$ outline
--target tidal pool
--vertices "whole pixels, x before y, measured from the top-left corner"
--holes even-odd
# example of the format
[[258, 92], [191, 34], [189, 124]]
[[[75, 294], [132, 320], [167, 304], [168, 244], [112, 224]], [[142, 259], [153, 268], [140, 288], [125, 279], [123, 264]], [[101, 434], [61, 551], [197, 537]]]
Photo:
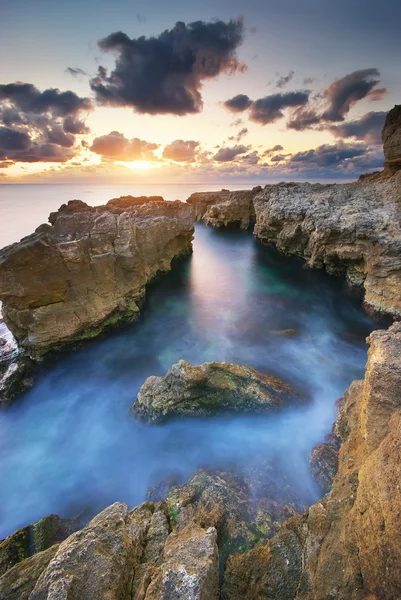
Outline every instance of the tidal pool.
[[[303, 261], [280, 255], [276, 250], [264, 247], [247, 232], [215, 230], [197, 224], [193, 255], [176, 265], [173, 272], [162, 277], [149, 287], [146, 304], [140, 321], [86, 345], [80, 350], [64, 356], [42, 370], [33, 388], [0, 415], [0, 538], [52, 512], [68, 517], [87, 507], [98, 509], [119, 499], [133, 506], [144, 500], [147, 487], [169, 476], [182, 483], [199, 467], [251, 467], [273, 459], [303, 501], [312, 503], [320, 494], [309, 473], [308, 462], [311, 448], [325, 438], [335, 417], [335, 402], [354, 379], [363, 377], [367, 349], [365, 338], [378, 325], [364, 313], [358, 300], [350, 294], [344, 283], [321, 272], [305, 269]], [[149, 426], [133, 421], [127, 411], [147, 376], [164, 374], [180, 358], [196, 364], [214, 360], [241, 363], [280, 377], [308, 396], [311, 402], [305, 407], [291, 407], [273, 416], [218, 416], [207, 419], [183, 419], [160, 426]], [[296, 329], [297, 336], [277, 335], [282, 329]]]

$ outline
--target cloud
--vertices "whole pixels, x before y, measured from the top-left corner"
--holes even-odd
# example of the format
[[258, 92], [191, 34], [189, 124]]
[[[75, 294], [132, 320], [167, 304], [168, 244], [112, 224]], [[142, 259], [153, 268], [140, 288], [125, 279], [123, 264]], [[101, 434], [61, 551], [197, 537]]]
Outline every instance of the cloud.
[[73, 77], [86, 76], [87, 74], [85, 71], [80, 68], [76, 67], [77, 68], [67, 67], [65, 71], [69, 74], [73, 76]]
[[366, 69], [355, 71], [334, 82], [325, 90], [324, 97], [328, 105], [326, 109], [322, 115], [322, 119], [333, 122], [338, 121], [343, 121], [345, 116], [350, 110], [354, 104], [367, 96], [379, 82], [380, 72], [375, 67]]
[[376, 88], [378, 89], [373, 89], [368, 95], [369, 100], [373, 102], [382, 100], [385, 95], [387, 92], [387, 88]]
[[304, 85], [308, 85], [312, 83], [316, 80], [316, 78], [310, 77], [306, 77], [305, 79], [304, 77], [303, 83]]
[[132, 39], [121, 31], [113, 33], [99, 41], [100, 50], [117, 53], [117, 57], [114, 68], [109, 75], [104, 67], [99, 68], [97, 77], [91, 80], [91, 86], [99, 103], [105, 105], [133, 107], [138, 113], [183, 115], [202, 111], [203, 104], [201, 90], [203, 81], [212, 78], [224, 72], [232, 72], [244, 68], [237, 59], [236, 50], [242, 42], [244, 29], [242, 19], [227, 22], [219, 21], [208, 23], [198, 21], [188, 24], [178, 21], [172, 30], [166, 30], [157, 37], [140, 37]]
[[0, 150], [0, 158], [16, 162], [65, 162], [74, 156], [75, 135], [85, 133], [89, 131], [80, 116], [93, 108], [90, 99], [80, 97], [72, 91], [61, 91], [55, 88], [51, 88], [41, 91], [32, 84], [28, 83], [17, 82], [9, 84], [0, 85], [0, 127], [1, 131]]
[[350, 159], [362, 156], [366, 153], [366, 146], [359, 144], [346, 144], [341, 141], [336, 144], [325, 144], [316, 148], [294, 154], [289, 160], [290, 164], [302, 163], [308, 165], [308, 167], [332, 167], [337, 166], [347, 160]]
[[249, 146], [237, 145], [233, 147], [226, 147], [220, 148], [213, 158], [217, 162], [229, 162], [234, 160], [238, 155], [245, 154], [249, 148]]
[[276, 145], [272, 147], [265, 150], [262, 155], [265, 156], [267, 156], [276, 152], [284, 150], [283, 146], [281, 145]]
[[224, 102], [224, 106], [231, 112], [235, 113], [244, 111], [249, 108], [252, 104], [252, 100], [248, 96], [244, 94], [239, 94]]
[[309, 97], [309, 91], [299, 91], [280, 94], [273, 94], [257, 100], [252, 103], [249, 116], [250, 120], [260, 123], [264, 125], [276, 121], [284, 116], [282, 110], [289, 107], [299, 106], [307, 104]]
[[182, 140], [176, 140], [165, 147], [163, 153], [163, 158], [164, 158], [179, 162], [194, 162], [196, 157], [197, 150], [199, 146], [199, 142], [191, 140], [186, 141]]
[[227, 139], [231, 141], [235, 141], [239, 142], [242, 138], [248, 134], [248, 129], [244, 127], [234, 136], [231, 136]]
[[282, 88], [286, 86], [292, 79], [295, 73], [292, 69], [288, 74], [287, 76], [280, 76], [276, 83], [276, 87], [278, 88]]
[[158, 148], [157, 144], [152, 143], [136, 138], [128, 140], [121, 132], [113, 131], [108, 134], [98, 137], [94, 139], [90, 150], [95, 153], [102, 156], [102, 158], [128, 162], [136, 160], [154, 160], [155, 156], [153, 151]]
[[308, 129], [313, 125], [317, 124], [321, 121], [321, 117], [313, 109], [305, 108], [299, 108], [292, 112], [290, 119], [287, 123], [287, 128], [296, 130], [301, 131]]
[[383, 128], [387, 112], [377, 112], [371, 111], [363, 116], [359, 119], [341, 123], [340, 125], [331, 126], [329, 130], [336, 138], [345, 138], [354, 137], [355, 139], [362, 140], [371, 145], [381, 145], [382, 143], [381, 133]]

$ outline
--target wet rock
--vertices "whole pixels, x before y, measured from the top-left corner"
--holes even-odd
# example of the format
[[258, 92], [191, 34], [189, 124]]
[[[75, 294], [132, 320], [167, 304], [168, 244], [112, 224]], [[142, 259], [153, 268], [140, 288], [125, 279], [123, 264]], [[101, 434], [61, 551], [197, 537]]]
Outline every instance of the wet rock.
[[272, 412], [291, 402], [302, 402], [301, 398], [286, 384], [276, 378], [259, 372], [251, 368], [229, 363], [210, 362], [195, 366], [182, 359], [170, 369], [164, 377], [149, 376], [141, 388], [131, 410], [135, 416], [152, 423], [157, 423], [173, 416], [205, 416], [224, 411], [239, 412]]
[[82, 339], [95, 336], [106, 327], [114, 325], [122, 320], [136, 318], [145, 292], [145, 285], [159, 272], [170, 270], [172, 259], [191, 250], [194, 216], [191, 207], [186, 203], [124, 198], [101, 207], [91, 207], [75, 199], [49, 216], [50, 224], [40, 226], [35, 233], [0, 251], [0, 298], [3, 302], [3, 319], [20, 345], [31, 357], [39, 359], [48, 351], [65, 347]]
[[17, 531], [10, 536], [0, 542], [0, 576], [10, 569], [11, 567], [36, 553], [47, 549], [57, 543], [61, 542], [69, 536], [81, 526], [79, 519], [72, 520], [62, 518], [57, 515], [49, 515], [32, 525], [27, 526]]
[[311, 454], [310, 463], [311, 472], [324, 493], [328, 493], [332, 486], [333, 481], [338, 469], [338, 456], [340, 444], [340, 440], [335, 434], [331, 434], [328, 439], [328, 440], [314, 447]]
[[382, 132], [383, 148], [385, 159], [385, 170], [394, 173], [401, 169], [401, 105], [396, 105], [387, 115], [384, 127]]

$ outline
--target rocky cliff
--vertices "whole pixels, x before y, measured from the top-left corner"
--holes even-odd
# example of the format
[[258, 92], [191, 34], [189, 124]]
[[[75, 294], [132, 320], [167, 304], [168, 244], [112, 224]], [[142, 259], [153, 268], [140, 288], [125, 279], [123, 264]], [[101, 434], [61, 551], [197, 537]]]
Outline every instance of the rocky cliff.
[[338, 468], [331, 492], [304, 514], [290, 519], [269, 544], [229, 559], [226, 571], [222, 594], [223, 600], [261, 600], [265, 599], [302, 600], [338, 599], [345, 600], [396, 600], [400, 598], [401, 574], [399, 567], [401, 559], [401, 492], [400, 488], [401, 466], [401, 397], [399, 392], [401, 383], [401, 323], [395, 323], [388, 331], [374, 331], [369, 338], [370, 348], [364, 381], [355, 381], [346, 392], [335, 426], [335, 431], [342, 443], [339, 453]]
[[172, 259], [191, 250], [194, 218], [192, 207], [180, 202], [164, 202], [158, 197], [148, 199], [126, 197], [113, 200], [105, 206], [91, 207], [80, 201], [71, 201], [49, 216], [50, 224], [41, 225], [35, 233], [0, 251], [0, 299], [3, 303], [3, 319], [21, 347], [34, 358], [39, 358], [49, 350], [62, 347], [68, 343], [94, 336], [108, 325], [137, 316], [147, 283], [159, 272], [169, 270]]
[[356, 183], [327, 185], [304, 183], [282, 183], [246, 192], [215, 192], [208, 194], [193, 194], [187, 201], [195, 207], [196, 218], [216, 227], [238, 226], [246, 229], [251, 221], [255, 222], [254, 235], [265, 244], [273, 244], [283, 252], [303, 257], [311, 267], [324, 267], [328, 272], [345, 276], [351, 284], [363, 289], [366, 308], [376, 312], [401, 316], [401, 106], [396, 106], [388, 114], [383, 131], [383, 139], [386, 164], [383, 176], [367, 177]]

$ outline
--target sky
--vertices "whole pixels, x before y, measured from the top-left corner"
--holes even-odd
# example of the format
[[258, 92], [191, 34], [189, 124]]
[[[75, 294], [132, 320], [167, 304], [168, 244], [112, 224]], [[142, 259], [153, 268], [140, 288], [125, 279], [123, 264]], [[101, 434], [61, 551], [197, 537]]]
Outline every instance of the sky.
[[287, 180], [349, 180], [382, 167], [381, 131], [387, 111], [401, 101], [400, 52], [401, 1], [397, 0], [204, 0], [200, 2], [181, 0], [0, 0], [0, 183], [122, 183], [263, 182]]

